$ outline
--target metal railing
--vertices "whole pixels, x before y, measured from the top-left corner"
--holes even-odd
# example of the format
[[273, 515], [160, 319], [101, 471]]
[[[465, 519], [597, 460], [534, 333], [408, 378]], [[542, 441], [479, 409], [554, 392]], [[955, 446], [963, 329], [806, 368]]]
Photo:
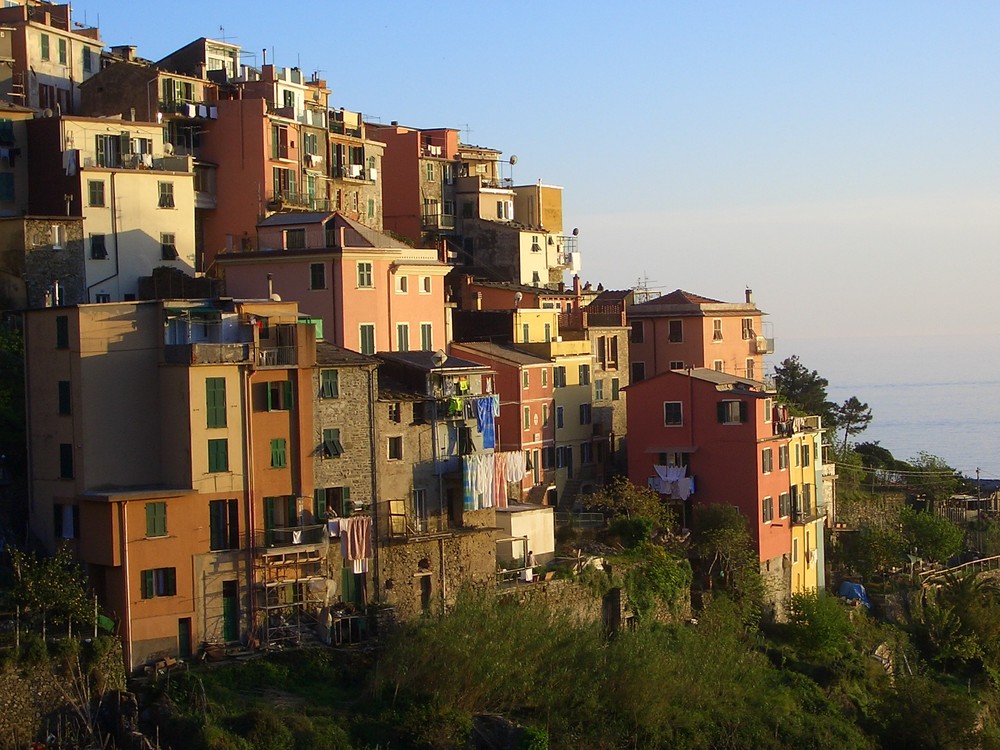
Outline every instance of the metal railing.
[[571, 526], [579, 528], [603, 528], [606, 524], [606, 520], [604, 514], [599, 512], [555, 512], [555, 522], [556, 526]]
[[970, 573], [976, 574], [988, 571], [1000, 569], [1000, 555], [993, 556], [967, 562], [950, 568], [923, 572], [919, 574], [920, 581], [925, 584], [939, 578], [943, 578], [949, 575], [957, 573], [961, 574]]
[[326, 525], [318, 524], [290, 527], [282, 527], [267, 529], [257, 532], [255, 540], [255, 547], [259, 549], [267, 548], [294, 547], [305, 545], [323, 544], [329, 538]]

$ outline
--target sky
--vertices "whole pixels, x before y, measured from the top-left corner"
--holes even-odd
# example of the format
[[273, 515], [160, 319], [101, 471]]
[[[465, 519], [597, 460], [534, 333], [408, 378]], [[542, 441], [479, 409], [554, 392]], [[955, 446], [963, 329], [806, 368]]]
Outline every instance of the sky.
[[606, 3], [546, 0], [501, 3], [371, 2], [361, 6], [327, 2], [286, 6], [270, 2], [81, 0], [73, 5], [76, 20], [100, 25], [105, 45], [135, 44], [141, 56], [155, 60], [203, 35], [241, 44], [249, 64], [259, 64], [265, 47], [269, 62], [319, 73], [333, 91], [331, 101], [377, 121], [460, 129], [462, 140], [517, 155], [514, 182], [563, 185], [565, 228], [579, 227], [584, 280], [614, 288], [634, 286], [641, 277], [664, 293], [679, 288], [726, 301], [740, 301], [749, 285], [780, 342], [849, 340], [861, 337], [903, 337], [916, 347], [924, 336], [958, 336], [995, 345], [1000, 331], [997, 244], [1000, 233], [1000, 44], [1000, 2], [718, 2]]
[[794, 353], [829, 380], [838, 400], [854, 394], [871, 404], [876, 419], [868, 434], [905, 458], [927, 449], [970, 473], [977, 466], [1000, 478], [1000, 293], [1000, 77], [1000, 2], [847, 1], [827, 2], [598, 2], [577, 0], [509, 0], [505, 3], [378, 1], [357, 5], [320, 0], [292, 5], [258, 1], [78, 0], [74, 20], [100, 26], [105, 45], [134, 44], [140, 56], [155, 60], [203, 35], [242, 45], [248, 65], [267, 61], [320, 75], [332, 90], [331, 105], [362, 112], [372, 121], [460, 129], [462, 140], [519, 157], [505, 172], [519, 185], [540, 181], [564, 187], [564, 229], [579, 228], [583, 280], [623, 289], [643, 282], [666, 293], [678, 288], [725, 301], [742, 301], [746, 286], [768, 316], [765, 333], [777, 341], [767, 367]]

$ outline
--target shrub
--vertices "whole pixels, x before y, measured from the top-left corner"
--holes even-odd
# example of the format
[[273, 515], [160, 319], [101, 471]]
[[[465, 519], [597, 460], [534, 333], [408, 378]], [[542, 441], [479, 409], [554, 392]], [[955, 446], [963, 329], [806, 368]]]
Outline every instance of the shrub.
[[631, 549], [648, 540], [653, 528], [653, 523], [650, 519], [643, 517], [633, 517], [631, 518], [618, 518], [613, 521], [609, 529], [610, 534], [618, 537], [626, 548]]
[[19, 658], [22, 664], [39, 665], [48, 661], [48, 652], [45, 641], [38, 634], [28, 632], [22, 635], [20, 641]]

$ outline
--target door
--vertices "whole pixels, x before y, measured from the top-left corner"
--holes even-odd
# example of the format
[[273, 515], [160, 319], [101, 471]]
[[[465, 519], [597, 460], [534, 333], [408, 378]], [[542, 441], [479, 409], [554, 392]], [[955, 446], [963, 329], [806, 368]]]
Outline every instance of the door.
[[180, 618], [178, 621], [178, 654], [179, 658], [186, 659], [191, 657], [192, 653], [191, 641], [192, 637], [192, 623], [191, 618]]
[[227, 642], [239, 641], [239, 618], [238, 581], [223, 581], [223, 639]]

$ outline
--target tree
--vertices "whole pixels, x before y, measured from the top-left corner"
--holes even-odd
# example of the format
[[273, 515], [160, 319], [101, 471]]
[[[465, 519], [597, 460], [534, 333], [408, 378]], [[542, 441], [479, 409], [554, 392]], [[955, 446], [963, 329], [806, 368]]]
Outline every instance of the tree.
[[827, 393], [828, 380], [822, 377], [814, 370], [810, 371], [801, 363], [797, 355], [793, 355], [775, 367], [775, 377], [778, 399], [803, 416], [810, 415], [822, 416], [825, 426], [833, 425], [835, 421], [834, 404], [828, 400]]
[[789, 627], [792, 637], [801, 650], [816, 658], [832, 661], [849, 647], [847, 637], [851, 630], [850, 618], [846, 609], [837, 598], [820, 591], [793, 594], [789, 614]]
[[727, 588], [735, 601], [740, 604], [747, 620], [754, 620], [759, 613], [764, 593], [764, 582], [760, 573], [757, 552], [749, 533], [747, 520], [735, 506], [716, 504], [700, 506], [695, 516], [692, 537], [692, 551], [704, 562], [708, 563], [706, 574], [710, 582], [717, 565]]
[[944, 562], [960, 551], [964, 537], [963, 531], [948, 519], [930, 512], [921, 512], [905, 507], [901, 512], [900, 516], [903, 537], [909, 549], [922, 558], [937, 562]]
[[909, 484], [916, 494], [925, 496], [930, 504], [946, 500], [958, 490], [961, 480], [960, 475], [941, 458], [922, 450], [916, 458], [911, 459], [910, 466], [914, 473], [910, 474]]
[[38, 618], [44, 631], [47, 624], [93, 623], [93, 604], [87, 592], [87, 579], [82, 569], [73, 559], [70, 550], [63, 546], [53, 557], [40, 557], [35, 554], [9, 548], [14, 576], [12, 599], [30, 617]]
[[844, 431], [843, 450], [847, 450], [849, 436], [859, 434], [867, 429], [873, 418], [871, 410], [867, 403], [863, 403], [856, 396], [851, 396], [841, 405], [834, 407], [834, 414], [836, 425]]
[[638, 486], [624, 477], [618, 476], [590, 496], [585, 505], [588, 509], [599, 510], [608, 514], [612, 520], [645, 518], [652, 522], [654, 526], [660, 529], [669, 529], [673, 524], [674, 518], [668, 507], [662, 501], [658, 493], [648, 488]]

